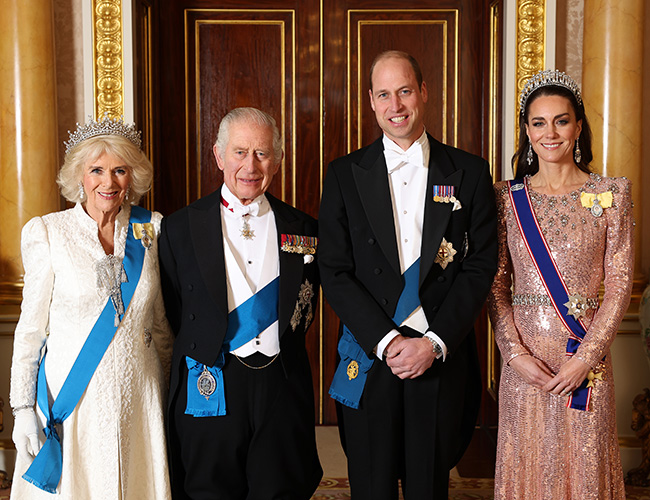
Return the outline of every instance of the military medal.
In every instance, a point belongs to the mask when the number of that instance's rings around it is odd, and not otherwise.
[[[205,365],[202,374],[198,377],[197,384],[197,388],[200,394],[206,398],[206,400],[209,400],[210,396],[215,392],[216,388],[216,380],[214,376],[208,370]]]
[[[450,203],[454,203],[454,207],[457,202],[455,195],[455,186],[439,185],[433,185],[433,198],[434,202]]]
[[[251,228],[247,218],[250,215],[248,214],[242,216],[243,218],[243,225],[240,231],[241,236],[245,239],[250,240],[252,240],[255,236],[254,230]]]
[[[449,263],[453,261],[453,257],[457,252],[453,247],[452,243],[443,238],[439,249],[434,262],[440,265],[444,270]]]
[[[595,197],[594,200],[593,204],[590,210],[591,210],[592,215],[596,217],[600,217],[603,213],[603,209],[597,197]]]

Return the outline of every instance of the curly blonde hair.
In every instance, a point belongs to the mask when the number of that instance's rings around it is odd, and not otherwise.
[[[82,141],[67,153],[56,180],[64,197],[70,202],[77,203],[82,202],[79,191],[79,184],[83,178],[85,165],[97,159],[103,154],[108,153],[121,159],[130,169],[131,179],[129,199],[124,201],[136,205],[140,199],[151,187],[153,176],[153,167],[145,154],[126,138],[118,135],[103,135],[93,137]]]

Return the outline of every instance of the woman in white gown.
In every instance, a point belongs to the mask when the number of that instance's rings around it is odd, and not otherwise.
[[[154,170],[140,148],[140,135],[131,124],[107,118],[78,127],[67,142],[66,157],[57,180],[63,196],[77,205],[70,209],[31,219],[23,228],[21,245],[25,273],[21,315],[15,333],[10,400],[15,419],[13,438],[18,452],[11,499],[51,499],[54,492],[62,499],[170,499],[164,425],[164,405],[173,337],[165,316],[160,287],[157,242],[162,215],[135,206],[150,187]]]

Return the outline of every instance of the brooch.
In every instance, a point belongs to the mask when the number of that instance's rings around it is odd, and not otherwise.
[[[285,252],[311,255],[315,254],[318,242],[318,238],[314,237],[298,235],[281,234],[281,250]]]
[[[603,213],[603,209],[611,207],[613,200],[613,195],[611,191],[608,191],[596,194],[583,192],[580,197],[582,206],[589,209],[594,217],[600,217]]]
[[[434,261],[434,262],[438,264],[442,267],[443,271],[451,261],[452,263],[454,255],[458,252],[453,248],[452,243],[448,241],[443,237],[440,247]]]
[[[133,235],[136,240],[141,240],[142,245],[147,249],[151,247],[155,235],[153,225],[152,223],[132,223],[133,229]]]

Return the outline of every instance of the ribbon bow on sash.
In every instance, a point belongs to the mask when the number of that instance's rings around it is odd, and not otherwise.
[[[341,403],[355,409],[359,409],[359,404],[367,378],[367,374],[374,363],[374,359],[368,357],[348,328],[344,326],[342,335],[338,345],[338,351],[341,359],[335,373],[329,392],[330,396]],[[404,272],[405,285],[399,298],[395,313],[392,319],[397,325],[401,325],[420,305],[418,292],[420,265],[420,257]]]

